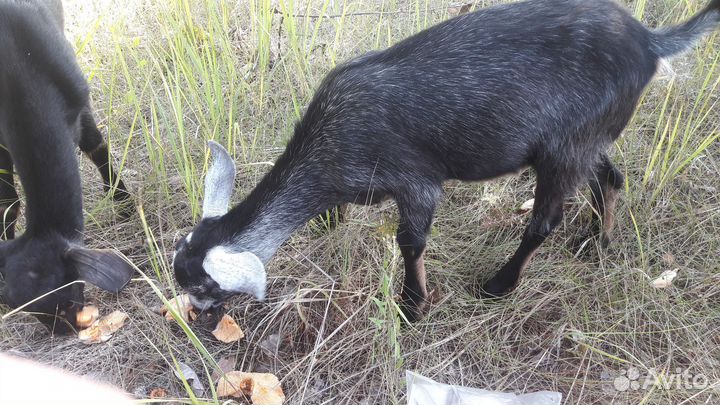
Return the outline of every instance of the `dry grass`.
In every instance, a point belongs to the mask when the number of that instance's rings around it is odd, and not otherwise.
[[[351,207],[347,220],[330,233],[314,222],[293,236],[269,265],[270,286],[265,304],[240,297],[229,303],[230,311],[246,330],[246,340],[232,345],[217,343],[207,331],[195,328],[208,353],[216,360],[231,356],[241,371],[270,371],[280,376],[290,404],[405,404],[404,370],[410,369],[443,382],[516,392],[552,390],[563,392],[565,404],[681,404],[717,403],[720,393],[720,193],[720,144],[708,138],[718,131],[717,41],[715,37],[673,64],[677,75],[652,84],[637,115],[612,154],[629,182],[618,212],[618,229],[612,248],[602,252],[595,242],[582,239],[591,215],[586,190],[567,203],[565,221],[536,256],[516,294],[493,303],[476,299],[473,286],[490,276],[515,249],[527,218],[516,209],[533,194],[532,174],[480,184],[449,183],[426,250],[429,283],[439,298],[426,319],[410,327],[399,324],[393,298],[402,275],[401,256],[392,236],[396,214],[391,202],[378,207]],[[267,164],[281,152],[294,123],[323,74],[347,57],[391,43],[448,16],[446,1],[299,2],[259,0],[230,1],[66,0],[69,36],[90,79],[95,108],[147,222],[115,223],[111,204],[100,193],[100,182],[89,162],[81,161],[85,182],[88,245],[121,249],[169,296],[175,288],[166,266],[176,240],[192,228],[201,196],[199,187],[205,168],[204,142],[211,137],[232,145],[241,173],[235,200],[240,200],[267,169]],[[30,316],[19,315],[0,322],[0,349],[112,384],[145,399],[152,388],[162,387],[184,402],[192,402],[184,386],[172,375],[173,356],[201,372],[208,361],[183,330],[155,313],[162,301],[145,280],[138,278],[116,297],[90,288],[86,294],[106,312],[119,308],[129,313],[132,321],[107,344],[87,347],[71,337],[52,337]],[[631,367],[668,375],[681,368],[710,381],[707,389],[680,386],[617,392],[612,380]],[[699,8],[700,0],[639,2],[629,4],[647,21],[656,24],[678,21]],[[653,289],[648,283],[662,271],[679,267],[680,277],[668,290]]]

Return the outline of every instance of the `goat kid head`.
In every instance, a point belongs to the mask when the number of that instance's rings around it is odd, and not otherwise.
[[[235,165],[229,153],[218,143],[210,140],[209,145],[213,159],[205,180],[205,194],[202,219],[192,232],[177,243],[173,258],[173,266],[178,283],[189,293],[192,304],[202,310],[217,306],[231,296],[244,293],[254,295],[259,301],[265,298],[266,274],[263,262],[257,255],[238,246],[233,240],[232,224],[225,222],[223,216],[227,213],[233,189],[235,176]]]
[[[4,279],[5,287],[2,295],[6,304],[13,308],[22,307],[23,311],[32,313],[56,333],[67,333],[76,327],[76,314],[84,305],[84,283],[72,283],[79,280],[89,282],[107,291],[118,292],[130,279],[135,270],[123,258],[111,251],[86,249],[73,244],[58,234],[48,234],[31,237],[22,236],[16,239],[0,243],[0,273]]]

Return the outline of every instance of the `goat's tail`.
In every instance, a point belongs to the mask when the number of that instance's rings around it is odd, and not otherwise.
[[[675,55],[685,51],[706,34],[713,31],[720,26],[720,0],[711,0],[709,4],[699,13],[694,16],[688,21],[681,25],[659,29],[652,32],[651,41],[652,50],[660,57],[667,57]]]

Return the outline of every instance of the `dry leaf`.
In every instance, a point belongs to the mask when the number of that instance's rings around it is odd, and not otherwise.
[[[272,334],[258,344],[264,350],[270,355],[277,356],[280,347],[281,339],[279,334]]]
[[[84,344],[93,344],[105,342],[111,338],[113,334],[123,326],[128,317],[126,313],[119,311],[115,311],[95,321],[90,327],[79,332],[78,337]]]
[[[181,317],[185,322],[193,321],[197,318],[197,314],[194,310],[192,305],[188,294],[182,294],[172,299],[168,300],[168,305],[177,311]],[[165,316],[166,320],[174,320],[171,311],[169,311],[168,306],[164,305],[160,308],[160,313]]]
[[[99,316],[99,310],[96,306],[92,305],[84,306],[82,310],[77,312],[76,317],[76,325],[80,328],[87,328],[95,322]]]
[[[216,389],[217,397],[227,397],[231,396],[236,397],[248,397],[252,394],[253,382],[248,373],[244,373],[236,371],[231,371],[223,375],[218,382]]]
[[[218,323],[216,327],[211,333],[220,341],[226,343],[230,343],[238,341],[244,337],[244,333],[234,320],[233,318],[226,314],[222,318]]]
[[[218,397],[249,397],[254,405],[283,405],[285,398],[280,382],[275,375],[266,373],[246,373],[233,371],[222,377],[218,383],[217,390]]]
[[[190,383],[192,389],[195,394],[200,395],[204,391],[204,387],[200,379],[195,371],[183,362],[178,362],[179,371],[175,368],[173,368],[173,372],[178,379],[182,380],[183,378]]]
[[[212,376],[211,376],[213,381],[216,381],[225,374],[234,370],[236,362],[235,356],[228,356],[230,357],[225,357],[219,360],[217,363],[219,370],[214,370]]]
[[[664,271],[659,277],[652,281],[651,285],[656,288],[666,288],[672,285],[672,281],[677,277],[677,269],[673,270]]]
[[[167,391],[162,388],[155,388],[150,392],[149,397],[151,399],[159,399],[167,397]]]
[[[534,205],[535,199],[534,201],[534,198],[525,202],[521,205],[520,210],[522,212],[527,212],[532,210]]]

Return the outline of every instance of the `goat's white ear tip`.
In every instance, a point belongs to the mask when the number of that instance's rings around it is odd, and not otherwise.
[[[214,155],[215,154],[220,154],[229,155],[229,154],[224,146],[217,142],[213,140],[208,140],[208,147]]]
[[[221,144],[213,140],[208,140],[207,144],[212,156],[216,159],[220,159],[227,162],[230,167],[234,170],[234,163],[232,160],[232,158],[226,148]],[[234,172],[233,175],[234,178]]]

